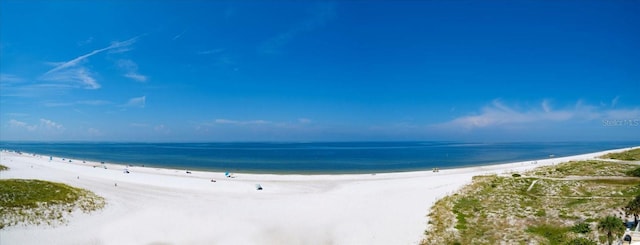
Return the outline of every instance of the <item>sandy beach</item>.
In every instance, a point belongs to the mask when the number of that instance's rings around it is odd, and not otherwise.
[[[611,152],[617,152],[630,149],[621,149],[574,156],[496,165],[451,169],[442,169],[438,172],[426,171],[374,174],[314,175],[290,175],[234,173],[234,178],[227,178],[224,173],[167,169],[84,162],[80,159],[67,159],[29,154],[4,151],[0,153],[1,164],[10,167],[9,171],[0,172],[0,178],[38,179],[59,182],[90,190],[106,199],[107,204],[104,209],[90,214],[74,213],[67,224],[54,227],[44,226],[16,226],[0,230],[0,244],[150,244],[385,244],[415,244],[420,241],[427,226],[429,209],[436,200],[452,193],[471,181],[472,176],[492,173],[505,174],[573,160],[587,160]],[[260,184],[264,190],[256,190],[256,184]],[[126,168],[131,173],[123,173]]]

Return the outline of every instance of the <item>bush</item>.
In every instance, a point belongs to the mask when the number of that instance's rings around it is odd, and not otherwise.
[[[4,171],[9,169],[9,168],[3,165],[0,165],[0,171]]]
[[[625,173],[629,176],[638,177],[640,177],[640,167],[636,168]]]
[[[580,238],[576,238],[567,243],[569,245],[597,245],[597,243],[596,242],[586,238],[582,238],[582,237]]]
[[[517,173],[515,173],[511,175],[513,176],[511,177],[521,177],[521,175]]]
[[[565,242],[566,236],[565,234],[568,228],[564,227],[555,226],[547,224],[537,226],[529,227],[527,230],[527,232],[539,235],[544,237],[548,239],[549,244],[561,244]]]
[[[591,229],[589,224],[584,222],[580,222],[571,227],[571,231],[575,233],[585,234],[591,232]]]

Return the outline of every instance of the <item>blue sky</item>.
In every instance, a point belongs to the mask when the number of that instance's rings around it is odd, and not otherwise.
[[[278,141],[417,140],[507,141],[640,140],[640,1],[222,1],[22,1],[2,0],[0,6],[0,140],[161,141]]]

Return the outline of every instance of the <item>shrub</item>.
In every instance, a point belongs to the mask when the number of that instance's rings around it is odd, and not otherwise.
[[[511,177],[521,177],[521,175],[517,173],[515,173],[511,175],[513,176]]]
[[[636,168],[625,173],[629,176],[638,177],[640,177],[640,167]]]
[[[589,224],[584,222],[580,222],[571,227],[571,229],[570,230],[575,233],[579,233],[584,234],[591,232],[591,229]]]
[[[580,237],[581,238],[576,238],[572,240],[567,243],[569,245],[597,245],[597,242],[593,241],[589,239]]]
[[[539,235],[544,237],[548,239],[549,244],[561,244],[565,242],[566,236],[565,234],[568,228],[563,227],[546,224],[530,227],[527,230],[527,232]]]

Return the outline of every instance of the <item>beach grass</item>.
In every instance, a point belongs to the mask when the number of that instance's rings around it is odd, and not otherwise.
[[[600,158],[610,159],[614,159],[628,161],[636,161],[640,160],[640,148],[636,149],[635,149],[622,152],[618,153],[610,153],[603,156]]]
[[[33,224],[37,225],[44,224],[53,225],[65,223],[68,215],[71,215],[73,211],[78,210],[88,213],[102,208],[105,204],[104,199],[87,190],[82,189],[69,186],[65,184],[38,180],[12,179],[0,180],[0,229],[10,226],[22,224],[26,225]]]
[[[540,167],[517,175],[490,175],[474,177],[471,183],[456,193],[439,200],[434,204],[429,215],[429,224],[422,244],[520,244],[567,244],[575,240],[598,241],[600,236],[596,228],[598,219],[608,215],[622,216],[624,212],[622,208],[632,199],[640,193],[640,178],[628,177],[627,172],[636,168],[638,165],[603,161],[574,161],[551,166]]]
[[[5,171],[9,169],[8,167],[0,164],[0,171]]]

